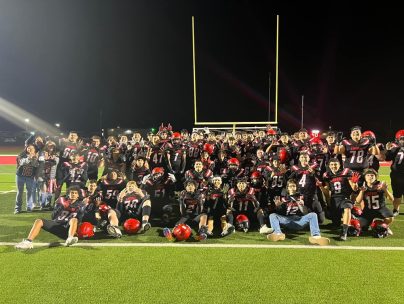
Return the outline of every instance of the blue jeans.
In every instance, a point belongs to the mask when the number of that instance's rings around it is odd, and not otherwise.
[[[16,199],[15,210],[21,211],[22,207],[22,197],[24,190],[24,184],[26,187],[26,203],[27,209],[32,209],[33,207],[33,194],[34,178],[32,177],[27,177],[16,175],[17,190]]]
[[[291,230],[300,230],[304,228],[309,224],[310,228],[311,235],[314,236],[320,235],[320,231],[318,222],[317,213],[312,212],[302,216],[296,216],[298,215],[290,216],[285,216],[274,213],[270,214],[269,219],[271,226],[274,230],[274,233],[282,233],[280,226],[284,227]]]

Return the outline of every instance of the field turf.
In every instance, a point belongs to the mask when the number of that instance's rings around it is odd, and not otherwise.
[[[232,244],[275,245],[257,232],[242,233],[238,232],[227,238],[211,238],[202,243],[191,240],[181,244],[197,245],[197,247],[64,247],[39,247],[27,252],[18,252],[11,246],[0,246],[0,303],[99,303],[103,302],[120,303],[325,303],[404,303],[404,294],[402,283],[404,276],[404,251],[397,250],[379,251],[350,249],[332,250],[313,249],[312,245],[304,248],[207,248],[202,244]],[[0,242],[16,243],[25,238],[35,218],[50,218],[50,212],[35,211],[31,213],[13,214],[15,192],[7,192],[15,189],[15,165],[0,166]],[[336,241],[339,231],[330,229],[328,225],[321,227],[322,235],[330,238],[333,246],[374,247],[404,247],[404,218],[401,214],[391,226],[395,234],[385,239],[374,239],[369,232],[358,238],[351,238],[343,243]],[[88,244],[167,243],[161,232],[161,227],[154,227],[144,235],[126,236],[117,240],[99,234],[95,239],[79,242]],[[286,245],[308,245],[309,231],[287,233],[287,239],[279,244]],[[36,241],[58,244],[63,241],[43,230]],[[380,178],[389,182],[389,168],[382,168]]]

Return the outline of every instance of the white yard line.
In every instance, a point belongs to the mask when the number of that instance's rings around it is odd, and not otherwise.
[[[10,190],[8,191],[0,191],[0,194],[3,194],[14,193],[17,191],[15,190]]]
[[[404,247],[382,247],[360,246],[325,246],[303,245],[286,245],[242,244],[212,244],[200,243],[196,244],[180,243],[79,243],[72,246],[73,247],[161,247],[204,248],[243,248],[266,249],[310,249],[333,250],[357,250],[380,251],[404,251]],[[34,247],[48,247],[57,245],[57,243],[34,243]],[[18,243],[6,242],[0,242],[0,246],[14,246]],[[64,246],[61,242],[60,246]]]

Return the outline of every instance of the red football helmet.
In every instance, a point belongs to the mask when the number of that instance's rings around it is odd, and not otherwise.
[[[238,159],[236,158],[230,158],[228,161],[228,165],[231,166],[229,165],[234,165],[239,166],[240,164]]]
[[[173,234],[176,239],[176,240],[180,241],[187,240],[191,235],[192,231],[190,227],[188,225],[184,224],[179,224],[175,226],[173,230]]]
[[[288,151],[284,148],[281,148],[278,153],[278,157],[281,164],[285,164],[289,159],[289,155]]]
[[[315,137],[311,138],[309,142],[310,142],[311,145],[323,145],[323,143],[321,139],[319,138],[321,137]]]
[[[362,209],[361,209],[358,207],[354,206],[351,211],[352,215],[355,215],[353,216],[357,217],[361,216],[363,212]]]
[[[105,203],[101,203],[99,206],[99,212],[102,213],[108,213],[108,212],[111,208],[110,206]]]
[[[278,133],[273,129],[268,129],[267,131],[267,135],[275,135]]]
[[[374,138],[375,139],[376,137],[374,133],[375,132],[373,132],[369,130],[365,131],[361,134],[362,139],[363,138],[368,137]]]
[[[384,221],[379,219],[374,219],[370,226],[373,232],[375,237],[379,238],[383,238],[387,237],[388,233],[388,226]]]
[[[247,216],[243,214],[239,214],[236,218],[236,228],[245,232],[245,233],[248,232],[249,228],[249,220]]]
[[[207,143],[205,143],[203,147],[203,151],[209,152],[208,153],[210,156],[214,151],[214,145]]]
[[[348,230],[348,235],[353,236],[359,236],[361,232],[361,228],[360,221],[357,219],[352,218],[349,225]]]
[[[262,176],[260,172],[259,171],[256,171],[252,172],[252,173],[250,177],[252,179],[260,179]]]
[[[400,138],[404,137],[404,130],[400,130],[398,131],[397,131],[395,135],[395,138],[398,142],[400,139]]]
[[[132,218],[125,220],[123,227],[124,227],[124,231],[129,234],[135,234],[140,230],[141,226],[141,224],[139,220]]]
[[[172,135],[172,139],[181,139],[181,134],[178,132],[174,132]]]
[[[80,239],[89,238],[93,237],[94,235],[94,227],[91,223],[87,222],[83,222],[78,228],[77,230],[77,234]]]
[[[164,174],[164,168],[160,167],[155,167],[152,171],[152,175],[159,174]]]

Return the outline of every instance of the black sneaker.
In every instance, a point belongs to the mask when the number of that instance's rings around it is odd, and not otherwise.
[[[147,222],[148,223],[142,224],[141,230],[140,228],[139,233],[143,233],[150,229],[151,228],[151,224]]]
[[[21,212],[21,210],[19,209],[15,209],[14,212],[14,214],[20,214]]]

